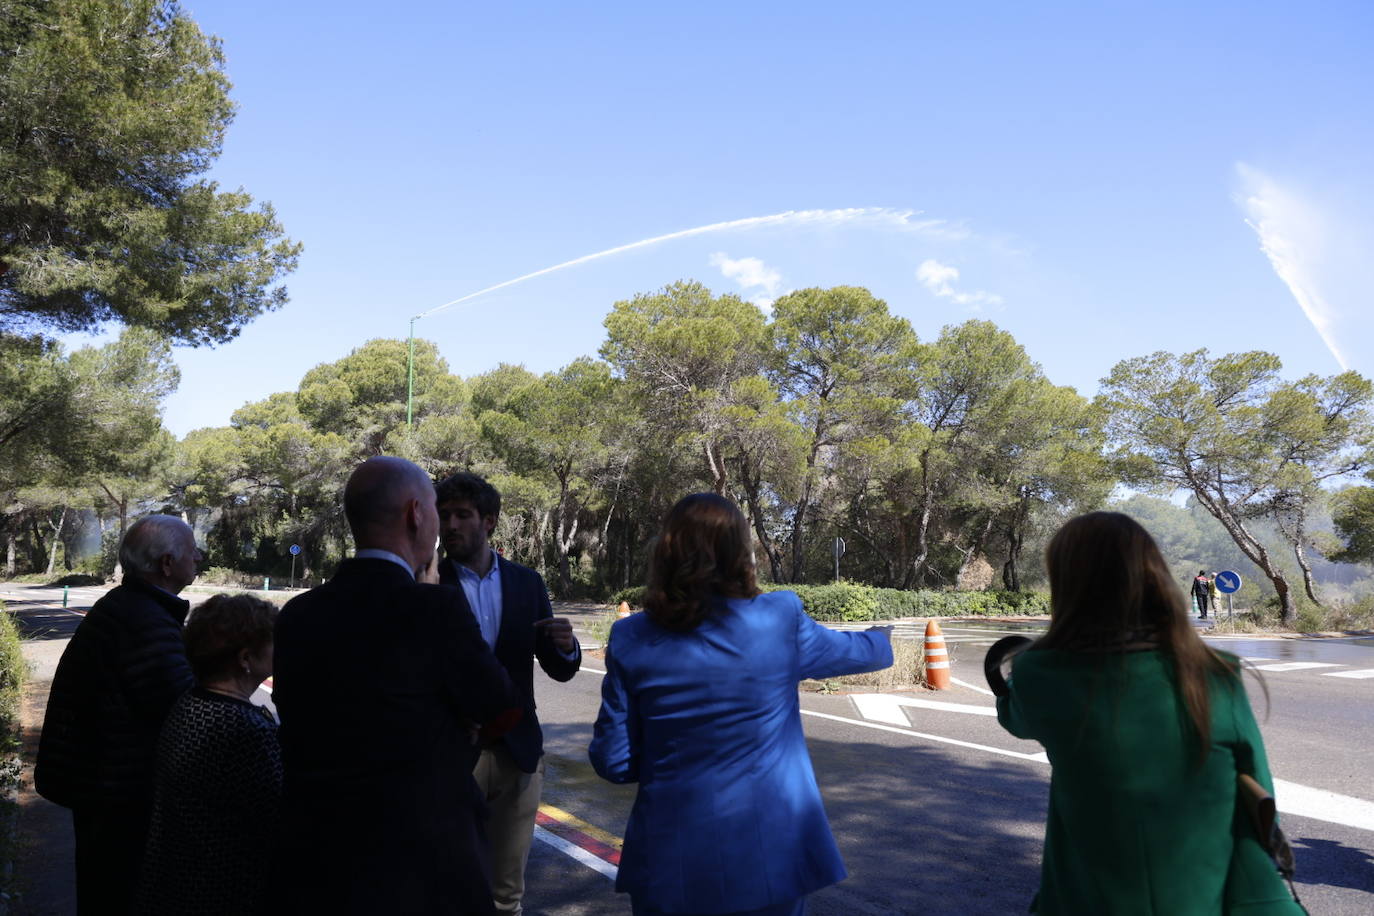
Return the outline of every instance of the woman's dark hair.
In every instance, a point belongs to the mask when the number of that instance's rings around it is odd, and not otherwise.
[[[243,649],[256,654],[273,641],[273,627],[279,610],[274,604],[250,595],[216,594],[193,610],[187,622],[183,633],[188,659],[197,683],[202,683],[236,673],[239,669],[238,655]]]
[[[655,623],[667,629],[682,632],[693,630],[711,613],[713,597],[752,598],[760,593],[756,583],[750,533],[744,515],[732,501],[712,493],[698,493],[682,498],[669,512],[652,550],[644,602],[646,612]]]
[[[1210,743],[1210,705],[1209,684],[1212,676],[1239,687],[1238,660],[1210,649],[1189,623],[1187,605],[1153,538],[1139,523],[1119,512],[1094,512],[1069,520],[1053,537],[1045,554],[1051,589],[1051,624],[1036,646],[1076,651],[1121,652],[1132,643],[1152,642],[1172,658],[1175,686],[1205,755]]]

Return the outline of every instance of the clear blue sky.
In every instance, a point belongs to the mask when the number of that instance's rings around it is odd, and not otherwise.
[[[689,236],[548,274],[417,321],[416,334],[436,341],[455,372],[470,376],[506,360],[546,371],[598,349],[610,304],[686,276],[764,301],[790,289],[841,284],[867,285],[927,337],[966,317],[987,317],[1013,333],[1054,380],[1090,395],[1116,360],[1162,349],[1273,350],[1292,376],[1351,368],[1374,375],[1374,333],[1368,251],[1374,247],[1374,53],[1374,7],[1367,3],[1102,4],[874,3],[413,3],[391,8],[353,2],[186,0],[185,9],[224,43],[239,113],[213,177],[274,203],[290,235],[306,244],[300,268],[288,281],[292,302],[250,325],[236,342],[211,351],[178,350],[184,380],[166,415],[173,432],[224,423],[241,403],[294,387],[304,372],[375,337],[405,337],[409,317],[473,291],[582,255],[692,227],[789,211],[885,208],[857,216],[827,215]]]

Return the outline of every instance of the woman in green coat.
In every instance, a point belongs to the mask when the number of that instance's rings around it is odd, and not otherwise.
[[[1206,647],[1190,625],[1185,602],[1149,533],[1125,514],[1094,513],[1071,520],[1055,535],[1047,551],[1052,617],[1047,634],[1014,660],[1007,694],[997,700],[999,722],[1015,736],[1041,742],[1053,766],[1040,889],[1030,911],[1045,914],[1247,914],[1302,914],[1237,804],[1237,774],[1248,774],[1273,793],[1262,740],[1239,676],[1239,660]]]

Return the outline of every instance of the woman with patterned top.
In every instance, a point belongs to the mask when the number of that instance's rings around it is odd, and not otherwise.
[[[273,628],[278,608],[250,595],[215,595],[192,612],[185,629],[186,652],[197,684],[175,704],[162,729],[158,750],[154,808],[135,912],[206,916],[214,914],[254,914],[264,910],[273,839],[277,829],[282,780],[282,767],[275,720],[267,710],[252,703],[250,698],[272,671]]]

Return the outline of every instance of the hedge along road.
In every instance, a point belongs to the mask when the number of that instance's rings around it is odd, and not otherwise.
[[[864,719],[858,695],[801,694],[803,717],[816,773],[851,877],[812,897],[811,914],[999,914],[1024,912],[1037,885],[1050,768],[1039,745],[1006,735],[991,714],[992,700],[981,683],[982,645],[953,642],[954,676],[965,683],[943,692],[920,691],[893,696],[922,701],[918,707],[880,699],[878,719]],[[1266,721],[1264,694],[1252,679],[1249,687],[1277,778],[1284,825],[1298,853],[1298,892],[1313,913],[1363,915],[1374,911],[1374,804],[1367,775],[1367,748],[1374,745],[1374,679],[1325,677],[1315,669],[1264,671],[1271,707]],[[601,662],[589,655],[579,676],[564,686],[538,677],[536,686],[548,753],[544,801],[595,829],[592,846],[622,835],[635,787],[607,785],[593,774],[585,753],[599,702]],[[571,840],[534,843],[529,874],[529,912],[568,914],[629,913],[628,901],[613,895],[607,867],[595,871],[566,854]],[[895,711],[907,724],[887,718]]]

